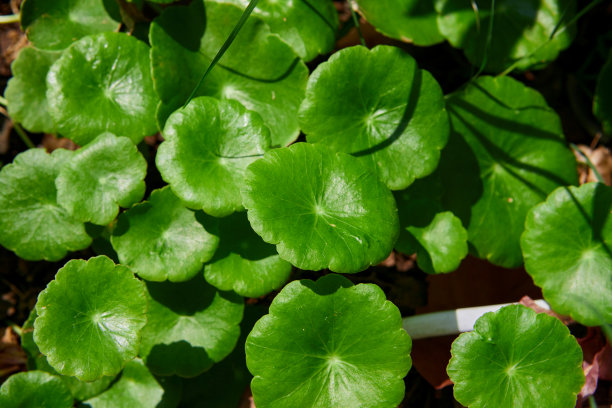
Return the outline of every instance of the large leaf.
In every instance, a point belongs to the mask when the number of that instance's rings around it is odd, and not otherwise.
[[[53,368],[62,375],[74,376],[83,381],[92,381],[105,376],[116,376],[128,360],[134,359],[138,351],[140,340],[140,332],[146,322],[146,299],[144,295],[144,284],[135,277],[127,267],[115,265],[108,257],[101,256],[87,260],[71,260],[57,273],[55,278],[39,296],[36,305],[37,318],[34,324],[34,340]]]
[[[143,333],[140,355],[152,372],[161,375],[169,375],[174,374],[186,377],[193,377],[209,369],[214,363],[223,360],[233,349],[240,333],[239,324],[242,318],[244,306],[243,299],[232,292],[219,292],[204,281],[201,274],[190,281],[178,283],[147,283],[149,308],[148,321]]]
[[[354,273],[362,270],[385,259],[390,252],[399,232],[397,209],[391,192],[377,179],[376,175],[362,166],[357,159],[342,153],[335,153],[324,146],[298,143],[286,148],[276,149],[269,152],[261,159],[250,165],[246,173],[246,187],[243,193],[243,199],[252,228],[268,243],[276,244],[279,255],[301,269],[317,270],[328,268],[336,272]]]
[[[189,280],[201,271],[203,263],[211,259],[220,239],[198,221],[195,214],[183,206],[181,202],[172,192],[168,186],[162,189],[153,191],[147,201],[135,206],[121,215],[111,237],[112,246],[116,251],[121,263],[131,267],[133,271],[143,278],[152,281],[160,281],[169,280],[175,282]]]
[[[591,183],[578,187],[560,188],[551,193],[545,202],[532,209],[527,218],[525,231],[521,238],[521,245],[525,259],[525,268],[532,277],[535,283],[543,289],[544,296],[556,312],[571,316],[576,320],[587,325],[600,325],[605,322],[612,323],[612,188],[598,183]]]
[[[146,174],[147,163],[133,143],[127,137],[118,137],[106,132],[98,137],[88,145],[78,150],[67,164],[63,166],[55,182],[57,187],[57,200],[76,220],[87,221],[99,225],[109,224],[117,215],[120,207],[128,207],[142,199],[145,191],[144,178]]]
[[[481,77],[465,89],[452,94],[446,103],[451,117],[453,134],[440,162],[441,175],[444,187],[444,205],[458,216],[467,228],[472,252],[476,255],[500,266],[518,267],[522,262],[519,240],[524,227],[525,217],[529,209],[545,199],[548,193],[561,185],[573,184],[577,182],[575,159],[565,143],[559,118],[539,93],[508,77]]]
[[[441,89],[436,81],[429,73],[418,68],[414,59],[399,48],[387,46],[379,46],[371,50],[358,46],[339,51],[314,71],[309,80],[305,99],[300,108],[300,124],[309,142],[325,144],[335,150],[353,154],[366,166],[376,172],[390,189],[404,189],[417,178],[426,176],[437,167],[441,149],[445,146],[449,133],[448,118]]]
[[[259,297],[281,287],[287,280],[291,272],[291,264],[280,258],[274,246],[264,242],[252,229],[245,213],[238,213],[219,220],[219,229],[220,245],[212,260],[205,267],[204,272],[207,282],[224,291],[232,290],[241,296],[250,297]]]
[[[13,76],[9,81],[4,95],[8,101],[8,112],[12,120],[21,123],[23,127],[33,132],[55,133],[55,126],[49,112],[48,102],[46,96],[47,85],[46,78],[50,67],[60,56],[60,52],[44,51],[29,46],[21,50],[18,57],[11,65],[11,71]]]
[[[200,97],[191,101],[188,106],[174,113],[169,117],[163,132],[165,140],[159,148],[155,162],[164,180],[168,182],[177,196],[190,208],[201,209],[214,216],[221,217],[243,209],[240,190],[243,185],[245,168],[270,148],[269,132],[258,114],[247,110],[238,102],[230,100],[218,100],[208,97]]]
[[[270,313],[257,322],[246,341],[247,366],[255,377],[251,385],[255,404],[260,408],[300,407],[396,407],[404,398],[404,384],[402,380],[411,366],[410,352],[412,340],[403,329],[400,312],[391,302],[387,301],[382,290],[374,284],[352,285],[350,281],[338,275],[328,275],[315,282],[308,280],[295,281],[288,284],[274,300],[270,308]]]
[[[259,113],[270,130],[272,145],[283,146],[295,140],[299,133],[296,113],[303,97],[307,78],[307,69],[290,47],[277,36],[270,33],[268,26],[256,17],[251,15],[223,57],[198,90],[197,95],[207,95],[222,99],[231,99],[239,101],[248,109]],[[189,7],[180,6],[169,8],[151,24],[150,37],[153,75],[156,89],[162,101],[158,113],[158,119],[162,127],[167,117],[175,110],[183,105],[242,14],[242,9],[233,5],[207,2],[204,9],[204,0],[194,0]]]
[[[120,17],[118,4],[111,0],[25,0],[21,6],[21,25],[31,42],[38,48],[53,50],[61,50],[67,47],[73,42],[87,35],[104,32],[117,31],[120,25]]]
[[[57,261],[64,257],[68,252],[83,249],[91,244],[91,239],[87,234],[83,224],[75,219],[62,207],[56,201],[57,194],[55,180],[61,168],[72,156],[72,152],[62,149],[55,150],[52,154],[48,154],[42,149],[30,149],[18,155],[12,164],[4,166],[0,172],[0,244],[13,251],[21,258],[29,260],[42,260]]]
[[[260,0],[252,14],[259,17],[270,26],[271,31],[278,34],[282,40],[289,44],[298,55],[305,60],[309,61],[321,54],[327,53],[333,50],[336,39],[336,34],[339,25],[337,12],[332,1],[326,0],[304,0],[292,1]],[[245,8],[251,0],[214,0],[218,2],[233,3]]]
[[[76,144],[84,145],[100,134],[107,131],[116,134],[128,136],[137,144],[145,136],[156,133],[155,111],[158,101],[153,86],[150,70],[149,49],[145,43],[123,33],[105,33],[83,38],[64,51],[59,59],[52,66],[47,77],[47,98],[49,102],[50,112],[59,133],[73,140]]]
[[[359,11],[378,31],[390,37],[423,46],[431,45],[441,42],[445,39],[438,30],[437,15],[432,0],[428,0],[356,0]]]
[[[611,49],[606,62],[599,74],[595,91],[593,110],[596,117],[601,121],[604,133],[609,136],[612,135],[612,51]]]
[[[453,46],[463,49],[467,58],[476,66],[480,66],[484,58],[485,68],[489,71],[498,72],[517,62],[517,68],[524,69],[541,66],[557,58],[560,51],[569,46],[575,34],[575,25],[567,25],[574,15],[576,5],[574,0],[498,0],[494,2],[490,0],[469,1],[459,0],[434,0],[438,15],[438,26],[440,31]],[[492,32],[488,30],[492,23]],[[492,3],[496,7],[491,10]]]
[[[582,351],[576,340],[562,322],[546,314],[537,314],[532,310],[520,305],[512,305],[484,315],[476,323],[473,332],[461,334],[454,342],[451,350],[452,356],[447,371],[454,384],[454,396],[463,405],[475,408],[493,407],[500,408],[538,408],[542,407],[571,408],[575,406],[578,393],[584,382],[584,375],[582,371]]]

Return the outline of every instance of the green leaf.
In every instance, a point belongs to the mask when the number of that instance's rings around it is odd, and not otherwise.
[[[379,31],[389,37],[423,46],[429,46],[444,41],[444,38],[438,29],[436,12],[432,1],[412,0],[356,0],[360,14]]]
[[[46,78],[50,67],[60,56],[60,52],[44,51],[29,46],[21,50],[17,58],[11,65],[13,76],[9,81],[4,95],[8,101],[8,114],[14,121],[22,124],[24,128],[32,132],[55,133],[55,126],[49,112],[48,102],[46,96]]]
[[[0,244],[13,251],[21,258],[28,260],[41,260],[56,261],[62,259],[68,252],[87,248],[91,243],[91,238],[87,235],[83,224],[75,219],[57,203],[55,180],[62,166],[73,157],[73,152],[59,148],[49,155],[42,149],[30,149],[18,155],[12,164],[5,165],[0,172]]]
[[[279,257],[274,246],[266,243],[254,232],[249,223],[245,213],[239,213],[219,220],[220,245],[212,260],[204,267],[204,275],[207,282],[224,291],[232,290],[241,296],[250,297],[259,297],[281,287],[289,278],[291,271],[291,264]]]
[[[545,64],[556,59],[559,53],[570,45],[575,34],[575,25],[566,26],[574,15],[576,6],[575,0],[550,0],[544,1],[524,0],[517,4],[516,0],[476,1],[454,0],[435,0],[435,7],[438,13],[438,27],[443,36],[455,47],[463,49],[467,58],[473,65],[480,66],[484,58],[486,71],[499,72],[515,63],[519,69],[540,68]],[[491,19],[493,19],[491,33],[490,31]],[[491,10],[492,3],[495,8]],[[554,37],[549,39],[554,32]]]
[[[576,340],[561,321],[545,314],[537,314],[532,310],[520,305],[511,305],[494,312],[487,313],[476,322],[473,332],[461,334],[453,343],[451,350],[452,357],[447,369],[450,379],[454,382],[454,397],[462,404],[471,408],[489,407],[504,408],[537,408],[542,407],[573,408],[584,381],[584,375],[582,369],[582,351]]]
[[[178,283],[147,283],[149,304],[148,321],[143,333],[140,355],[152,372],[161,375],[170,375],[174,374],[185,377],[193,377],[209,369],[214,363],[223,360],[233,349],[240,333],[239,324],[242,318],[244,305],[242,298],[231,292],[220,292],[206,283],[201,275],[197,275],[192,281]]]
[[[243,191],[243,199],[252,228],[268,243],[276,244],[279,255],[301,269],[316,270],[328,268],[336,272],[351,273],[358,272],[385,259],[391,251],[399,231],[396,204],[391,192],[377,179],[376,175],[361,166],[358,159],[342,153],[335,153],[324,146],[298,143],[289,147],[270,151],[261,159],[250,165],[246,173],[246,187]]]
[[[164,379],[158,379],[152,375],[148,369],[140,359],[136,359],[127,363],[118,381],[113,384],[107,391],[99,395],[84,402],[84,407],[97,408],[168,408],[177,406],[180,395],[180,383],[178,379],[173,377],[169,377]]]
[[[593,110],[596,117],[601,121],[604,133],[607,135],[612,135],[612,50],[611,50],[606,61],[599,74],[595,91]]]
[[[437,167],[441,149],[445,146],[449,135],[449,123],[442,92],[437,82],[428,72],[419,69],[414,59],[399,48],[387,46],[379,46],[369,50],[364,47],[356,46],[339,51],[314,71],[309,80],[305,99],[300,108],[300,124],[309,142],[324,144],[337,151],[353,154],[367,167],[376,172],[389,188],[396,190],[405,188],[418,178],[428,175]]]
[[[383,292],[378,286],[371,284],[352,285],[350,281],[338,275],[328,275],[315,282],[308,280],[293,281],[279,293],[270,307],[270,313],[258,321],[246,341],[247,366],[255,377],[251,385],[255,404],[262,408],[298,407],[396,407],[404,398],[404,377],[410,368],[411,339],[403,329],[400,312],[391,302],[387,301]]]
[[[219,237],[212,234],[206,226],[199,223],[194,213],[184,207],[180,200],[173,194],[169,186],[162,189],[153,191],[148,201],[137,205],[120,215],[111,239],[112,244],[117,253],[122,264],[127,265],[142,278],[152,281],[160,281],[169,280],[175,282],[190,280],[202,269],[203,263],[211,259],[218,245]]]
[[[591,183],[578,187],[560,188],[551,193],[545,202],[532,209],[527,217],[525,231],[521,238],[521,245],[525,259],[525,267],[537,286],[542,287],[545,298],[556,312],[570,316],[576,321],[592,326],[612,323],[612,249],[612,188],[600,183]]]
[[[201,97],[193,100],[183,109],[177,111],[169,117],[163,132],[165,141],[159,146],[156,163],[164,180],[169,183],[173,191],[189,208],[202,209],[213,216],[222,217],[243,209],[240,190],[244,182],[244,173],[247,166],[261,156],[270,148],[270,139],[269,132],[258,114],[247,110],[239,102],[228,100],[218,100],[208,97]]]
[[[221,99],[231,99],[240,102],[248,109],[260,114],[271,133],[271,141],[274,146],[284,146],[295,140],[299,134],[297,111],[304,95],[308,70],[289,46],[276,35],[270,33],[268,26],[256,17],[251,15],[219,63],[210,73],[196,95],[206,95]],[[206,2],[205,8],[203,0],[194,0],[189,7],[180,6],[168,8],[152,23],[150,33],[152,69],[156,89],[162,101],[158,111],[158,119],[162,127],[168,115],[183,105],[242,14],[242,9],[234,5]]]
[[[82,381],[92,381],[105,376],[114,376],[120,372],[126,362],[134,358],[139,350],[140,332],[146,322],[146,299],[144,295],[144,284],[133,276],[128,268],[114,264],[108,257],[100,256],[87,260],[71,260],[57,273],[55,278],[39,296],[36,306],[38,317],[34,324],[34,340],[53,368],[62,375],[75,376]]]
[[[333,50],[336,40],[336,33],[339,27],[338,14],[332,1],[326,0],[303,0],[293,1],[260,0],[252,14],[259,17],[270,26],[271,31],[279,35],[281,39],[291,46],[296,53],[305,61],[309,61],[321,54],[325,54]],[[250,0],[214,0],[218,2],[233,3],[244,8],[248,5]]]
[[[5,381],[0,390],[0,405],[4,408],[26,408],[30,407],[43,408],[69,408],[73,406],[73,399],[69,391],[59,378],[42,371],[31,371],[27,372],[22,372],[12,375]]]
[[[21,25],[26,34],[35,47],[52,50],[61,50],[67,47],[73,42],[87,35],[118,30],[120,25],[120,17],[118,4],[114,1],[108,0],[25,0],[21,7]]]
[[[133,143],[127,137],[119,137],[106,133],[99,136],[86,146],[76,151],[73,157],[60,171],[56,181],[58,202],[76,219],[99,225],[107,225],[117,216],[120,206],[126,208],[141,200],[145,191],[144,179],[146,174],[147,163]]]
[[[577,180],[576,164],[573,154],[566,146],[559,118],[539,93],[508,77],[480,77],[465,89],[452,94],[447,101],[447,107],[450,113],[453,133],[448,147],[443,153],[440,166],[444,190],[444,206],[458,216],[467,228],[472,253],[497,265],[508,267],[519,267],[522,262],[519,240],[524,228],[524,220],[529,209],[545,199],[548,193],[561,185],[575,184]]]
[[[137,144],[145,136],[153,134],[157,131],[155,111],[158,100],[153,87],[150,71],[149,47],[142,42],[123,33],[104,33],[83,38],[75,43],[63,52],[61,57],[52,65],[47,78],[47,98],[49,102],[50,112],[59,133],[80,145],[85,145],[104,131],[127,136]]]

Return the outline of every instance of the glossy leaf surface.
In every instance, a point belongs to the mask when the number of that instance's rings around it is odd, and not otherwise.
[[[316,270],[328,268],[335,272],[354,273],[362,270],[385,259],[391,251],[399,230],[396,205],[392,194],[378,179],[375,174],[363,167],[356,158],[342,153],[336,153],[323,146],[304,143],[298,143],[289,147],[270,151],[261,159],[249,166],[246,173],[246,187],[243,193],[243,201],[252,227],[266,242],[276,244],[279,255],[301,269]]]
[[[240,102],[248,109],[259,113],[270,130],[272,146],[283,146],[295,140],[299,133],[296,113],[304,95],[308,70],[291,48],[276,35],[270,33],[268,26],[255,16],[250,16],[238,35],[217,66],[213,69],[195,96],[206,95],[221,99],[231,99]],[[169,8],[151,24],[150,39],[152,46],[152,67],[155,87],[162,101],[157,115],[162,128],[167,117],[175,110],[183,105],[244,11],[235,5],[206,2],[205,8],[203,0],[196,0],[188,7],[181,6]]]
[[[473,254],[504,267],[518,267],[522,262],[519,240],[524,227],[525,217],[529,209],[545,199],[547,195],[558,186],[577,183],[575,158],[565,143],[559,117],[547,104],[539,93],[508,77],[480,77],[470,86],[453,94],[446,102],[451,118],[453,133],[448,147],[443,154],[440,166],[443,185],[445,206],[460,218],[466,227]]]
[[[228,100],[221,101],[208,97],[200,97],[191,101],[187,107],[176,112],[169,117],[163,132],[165,142],[159,147],[156,163],[164,180],[168,182],[174,192],[189,208],[202,209],[213,216],[222,217],[243,209],[240,191],[244,182],[244,173],[247,166],[261,156],[270,148],[269,131],[258,114],[247,110],[239,102]]]
[[[525,259],[525,268],[534,280],[535,284],[542,287],[545,298],[556,312],[570,316],[577,321],[590,326],[612,323],[612,239],[612,188],[598,183],[590,183],[579,187],[559,188],[549,195],[546,201],[533,209],[527,217],[525,231],[521,238],[521,245]]]
[[[283,289],[270,306],[270,313],[258,321],[248,337],[246,345],[247,365],[254,377],[251,386],[256,406],[264,408],[305,406],[312,407],[396,407],[404,398],[404,384],[402,380],[411,366],[410,352],[412,340],[403,329],[400,312],[391,302],[387,301],[382,290],[374,284],[353,285],[349,280],[337,275],[328,275],[315,282],[309,280],[293,281]]]
[[[244,304],[242,298],[231,292],[220,292],[205,282],[202,276],[198,275],[191,281],[179,283],[157,283],[151,282],[147,283],[148,292],[149,310],[147,315],[148,321],[143,333],[140,355],[152,372],[161,375],[170,375],[174,374],[185,377],[193,377],[209,369],[214,363],[223,360],[233,349],[240,333],[239,324],[242,318]]]
[[[241,296],[250,297],[259,297],[281,287],[287,280],[291,272],[291,264],[279,257],[274,246],[264,242],[252,229],[245,213],[238,213],[219,220],[219,231],[220,245],[212,260],[205,266],[204,273],[207,282],[224,291],[232,290]]]
[[[595,94],[593,110],[596,117],[601,121],[604,133],[607,135],[612,135],[612,51],[610,51],[607,61],[599,73]]]
[[[24,128],[32,132],[39,132],[54,133],[55,126],[49,112],[48,102],[46,96],[46,78],[50,67],[60,56],[60,52],[44,51],[29,46],[21,50],[17,58],[11,66],[13,76],[9,81],[4,95],[8,101],[8,112],[13,121],[23,124]]]
[[[454,342],[451,349],[452,357],[447,369],[449,375],[454,384],[454,396],[463,405],[476,408],[485,407],[511,408],[518,407],[530,408],[547,407],[570,408],[575,406],[578,393],[584,382],[584,375],[582,371],[582,351],[576,340],[563,323],[554,317],[537,313],[521,305],[511,305],[503,308],[496,312],[490,312],[478,319],[472,332],[462,334]]]
[[[306,97],[300,108],[300,124],[309,142],[323,144],[337,151],[353,154],[367,167],[376,172],[390,189],[404,189],[417,178],[426,176],[436,168],[440,155],[440,151],[446,144],[449,133],[448,118],[441,89],[433,77],[429,73],[418,68],[414,59],[399,48],[387,46],[379,46],[371,50],[358,46],[339,51],[314,71],[309,80]]]
[[[53,50],[61,50],[67,47],[73,42],[87,35],[118,30],[120,23],[119,7],[116,2],[108,0],[25,0],[21,7],[21,25],[29,39],[37,48]]]
[[[117,215],[120,207],[128,207],[142,199],[145,191],[144,178],[146,174],[147,163],[133,143],[127,137],[119,137],[106,133],[99,136],[86,146],[76,151],[73,157],[61,170],[55,182],[57,187],[57,200],[74,218],[84,222],[86,221],[99,225],[109,224]]]
[[[76,220],[62,207],[56,201],[57,190],[55,184],[55,180],[62,166],[72,158],[73,153],[59,148],[49,155],[42,149],[30,149],[18,155],[12,164],[5,165],[0,172],[0,244],[13,251],[20,257],[27,260],[40,260],[57,261],[64,257],[68,252],[83,249],[91,244],[91,239],[86,233],[83,223]]]
[[[47,98],[50,104],[50,112],[59,133],[80,145],[86,144],[103,132],[109,132],[128,137],[138,144],[144,137],[156,133],[155,111],[158,101],[153,86],[150,70],[149,48],[142,42],[123,33],[104,33],[83,38],[64,51],[61,56],[52,66],[47,77]]]
[[[51,375],[42,371],[30,371],[26,372],[21,372],[10,376],[2,385],[0,389],[0,405],[4,408],[25,408],[29,407],[44,408],[69,408],[73,406],[73,399],[68,389],[62,382],[59,377]]]
[[[136,278],[127,267],[116,265],[107,257],[101,256],[87,260],[71,260],[57,273],[55,278],[39,296],[36,305],[37,318],[34,324],[34,340],[53,368],[61,374],[76,377],[83,381],[92,381],[105,376],[113,376],[119,373],[127,361],[133,359],[137,354],[140,342],[140,331],[145,326],[147,305],[144,293],[144,284]]]
[[[189,280],[201,271],[203,263],[211,259],[220,239],[198,221],[194,212],[187,209],[168,187],[153,191],[146,202],[137,205],[120,215],[111,239],[112,244],[122,264],[127,265],[142,278],[151,281],[161,281],[168,280],[176,282]]]

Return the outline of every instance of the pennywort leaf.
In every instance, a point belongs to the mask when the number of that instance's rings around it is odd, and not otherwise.
[[[29,371],[15,374],[9,377],[2,385],[0,389],[0,405],[4,408],[23,408],[28,407],[51,408],[69,408],[73,406],[73,399],[68,389],[57,376],[52,375],[42,371]]]

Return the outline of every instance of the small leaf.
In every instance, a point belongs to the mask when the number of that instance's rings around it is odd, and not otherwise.
[[[137,144],[145,136],[156,133],[155,111],[158,100],[154,90],[150,70],[149,48],[145,43],[123,33],[104,33],[83,38],[64,51],[59,59],[52,65],[47,78],[47,98],[49,102],[50,112],[59,133],[80,145],[86,144],[103,132],[108,132],[127,136]]]
[[[58,52],[40,50],[33,47],[26,47],[21,50],[17,58],[11,65],[11,71],[13,76],[9,81],[4,95],[8,101],[8,114],[14,121],[22,124],[24,128],[32,132],[55,133],[55,126],[49,112],[48,102],[46,96],[47,85],[46,80],[47,74],[52,64],[62,55]]]
[[[165,141],[160,145],[156,159],[156,163],[164,180],[169,183],[173,191],[189,208],[202,209],[213,216],[222,217],[243,209],[240,190],[244,182],[244,172],[247,166],[269,149],[270,145],[269,131],[258,114],[247,110],[239,102],[228,100],[219,101],[209,97],[201,97],[193,100],[183,109],[177,111],[169,117],[163,132]]]
[[[104,0],[25,0],[21,7],[21,25],[29,39],[37,48],[52,50],[61,50],[67,47],[73,42],[87,35],[118,30],[120,25],[120,17],[118,4],[114,1]]]
[[[42,149],[30,149],[18,155],[12,164],[4,166],[0,172],[0,244],[13,251],[21,258],[28,260],[41,260],[56,261],[62,259],[68,252],[87,248],[91,243],[91,239],[86,233],[83,223],[76,220],[63,208],[57,202],[55,180],[62,166],[73,157],[73,152],[62,149],[55,150],[52,154],[48,154]]]
[[[324,146],[298,143],[286,148],[276,149],[269,152],[261,159],[250,165],[246,173],[246,187],[243,191],[243,199],[252,228],[267,242],[276,245],[279,256],[301,269],[316,270],[328,268],[335,272],[356,273],[385,259],[391,251],[399,231],[397,209],[392,194],[377,178],[375,174],[362,167],[357,159],[342,153],[335,153]]]
[[[62,167],[56,181],[58,202],[76,219],[100,225],[107,225],[117,216],[120,206],[125,208],[141,200],[145,191],[144,178],[146,174],[147,163],[133,143],[127,137],[117,137],[106,132],[98,137],[88,145],[76,151],[71,161]]]
[[[525,268],[538,286],[542,288],[546,299],[557,313],[569,315],[577,321],[590,326],[612,323],[612,245],[612,188],[600,183],[590,183],[579,187],[559,188],[552,192],[545,202],[532,209],[527,218],[524,232],[521,238],[521,245],[525,259]]]
[[[53,368],[62,375],[75,376],[82,381],[92,381],[105,376],[114,376],[120,372],[126,362],[134,358],[139,350],[140,332],[146,322],[146,302],[143,283],[134,277],[128,268],[115,264],[103,255],[87,260],[71,260],[57,273],[55,278],[39,296],[36,306],[38,317],[34,324],[34,340]]]
[[[274,246],[266,243],[252,230],[245,213],[237,213],[231,216],[219,220],[220,245],[212,260],[205,266],[204,273],[207,282],[224,291],[232,290],[241,296],[250,297],[259,297],[281,287],[287,280],[291,272],[291,264],[280,258]]]
[[[22,372],[12,375],[5,381],[0,390],[0,405],[4,408],[26,408],[30,407],[43,408],[69,408],[73,406],[73,399],[69,391],[59,378],[42,371],[30,371],[26,372]]]
[[[612,50],[611,50],[606,61],[599,74],[595,91],[593,110],[596,117],[601,121],[604,133],[609,136],[612,136]]]
[[[411,367],[410,353],[411,339],[403,329],[400,312],[391,302],[387,301],[383,292],[378,286],[371,284],[352,285],[350,281],[338,275],[328,275],[315,282],[309,280],[293,281],[279,293],[270,307],[270,313],[258,321],[246,341],[247,366],[255,377],[251,385],[255,404],[260,408],[300,407],[396,407],[404,398],[404,383],[402,379]]]
[[[122,264],[127,265],[142,278],[152,281],[168,281],[177,282],[189,280],[201,271],[203,263],[211,259],[220,239],[211,233],[205,226],[198,222],[194,213],[184,207],[180,200],[173,194],[168,186],[162,189],[153,191],[148,201],[137,205],[120,215],[111,239],[112,244],[117,253]]]
[[[356,0],[361,15],[379,31],[389,37],[423,46],[428,46],[444,41],[444,36],[438,31],[437,15],[432,1],[412,0]]]
[[[387,46],[379,46],[371,50],[358,46],[339,51],[314,71],[309,80],[305,99],[300,108],[300,124],[309,142],[323,144],[337,151],[353,154],[367,167],[376,172],[382,181],[390,188],[395,190],[405,188],[418,178],[428,175],[437,167],[441,149],[445,146],[449,133],[449,123],[442,92],[436,81],[429,73],[418,68],[414,59],[399,48]]]
[[[454,384],[454,396],[460,403],[471,408],[489,407],[504,408],[535,408],[540,407],[573,408],[576,403],[577,395],[585,381],[581,366],[582,362],[582,352],[576,340],[561,321],[545,314],[537,314],[532,310],[520,305],[512,305],[484,315],[476,323],[473,332],[461,334],[454,342],[451,349],[452,356],[447,371]]]
[[[201,275],[197,275],[192,281],[178,283],[147,283],[149,308],[147,324],[143,332],[140,355],[152,372],[161,375],[177,375],[185,377],[193,377],[209,369],[214,363],[222,360],[233,350],[240,333],[239,324],[242,318],[244,306],[243,299],[232,292],[220,292],[206,283]]]

